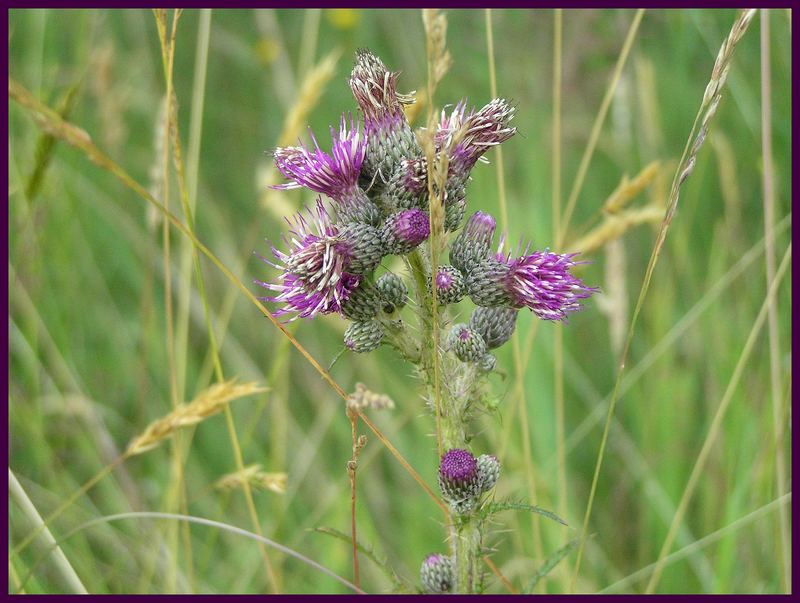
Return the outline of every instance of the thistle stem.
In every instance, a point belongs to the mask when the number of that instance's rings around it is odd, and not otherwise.
[[[439,413],[437,424],[437,437],[441,439],[443,450],[457,449],[468,449],[468,410],[478,393],[475,387],[477,372],[474,365],[455,360],[442,349],[436,349],[433,343],[433,332],[436,320],[440,334],[443,330],[443,307],[439,307],[434,315],[427,283],[431,281],[426,259],[418,248],[408,256],[409,267],[415,284],[417,306],[420,318],[419,341],[416,347],[419,351],[419,372],[426,385],[432,404],[436,404],[436,393],[434,389],[434,354],[438,354],[438,365],[440,370]],[[473,513],[462,515],[453,514],[453,523],[449,529],[451,554],[455,560],[455,582],[453,593],[475,593],[479,583],[478,565],[482,540],[481,523]]]

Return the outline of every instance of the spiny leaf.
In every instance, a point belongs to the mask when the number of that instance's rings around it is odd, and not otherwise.
[[[563,559],[578,545],[580,538],[575,538],[551,555],[532,577],[524,591],[525,594],[532,594],[539,581],[544,577]]]
[[[414,588],[405,580],[396,574],[393,569],[389,566],[387,561],[378,557],[371,547],[366,547],[357,541],[356,546],[357,550],[374,563],[387,577],[394,585],[397,592],[414,592]],[[331,527],[322,526],[311,529],[313,531],[335,537],[352,545],[352,540],[351,536]]]
[[[484,508],[484,517],[487,517],[495,513],[506,510],[522,510],[536,513],[555,521],[565,526],[568,526],[567,522],[562,519],[554,513],[536,506],[525,503],[512,501],[504,501],[502,502],[495,502],[488,505]]]

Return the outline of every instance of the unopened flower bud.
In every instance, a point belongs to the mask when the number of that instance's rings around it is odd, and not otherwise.
[[[393,306],[390,310],[385,313],[390,314],[396,309],[400,309],[404,307],[407,301],[408,289],[402,278],[396,274],[387,272],[378,278],[375,285],[380,294],[383,304]],[[386,306],[383,311],[386,311]]]
[[[400,211],[388,217],[384,222],[382,232],[384,242],[389,253],[397,255],[403,255],[408,253],[428,238],[430,231],[429,218],[427,213],[419,209],[410,209]]]
[[[509,340],[513,334],[515,327],[518,310],[511,308],[478,306],[473,313],[470,320],[470,327],[477,331],[481,334],[489,349],[494,349],[499,347]]]
[[[359,275],[367,274],[373,271],[378,265],[387,252],[380,230],[367,224],[359,223],[350,223],[341,228],[341,239],[350,245],[350,258],[349,271],[354,274]]]
[[[463,298],[465,291],[464,278],[460,271],[453,266],[443,265],[438,267],[436,275],[433,279],[436,287],[437,297],[437,303],[445,305],[456,303]],[[430,282],[428,282],[428,287],[430,290]]]
[[[505,279],[509,269],[506,264],[496,259],[487,259],[472,267],[467,274],[466,283],[467,293],[476,305],[489,307],[510,306],[512,299],[505,287]]]
[[[479,211],[471,216],[461,231],[452,243],[449,255],[451,264],[466,274],[475,266],[482,261],[490,257],[493,238],[496,226],[495,220],[490,214]]]
[[[490,353],[486,353],[477,363],[479,369],[486,373],[493,371],[496,365],[496,357]]]
[[[379,322],[370,319],[370,321],[356,322],[351,323],[346,330],[344,336],[344,344],[350,350],[359,353],[369,352],[375,349],[381,344],[384,334],[383,328]]]
[[[341,304],[341,312],[347,318],[358,321],[368,321],[376,316],[380,307],[381,301],[380,294],[376,287],[366,280],[359,284]]]
[[[484,493],[492,489],[498,480],[501,466],[497,458],[493,455],[488,455],[484,454],[479,456],[477,460],[478,474],[479,472],[481,483],[481,489]]]
[[[420,577],[423,588],[427,593],[446,593],[452,590],[454,583],[455,566],[452,557],[439,554],[431,554],[426,557],[421,566],[420,571]]]
[[[450,333],[450,345],[454,352],[457,358],[463,362],[477,362],[486,354],[487,350],[486,345],[481,335],[476,331],[463,324],[455,324]]]

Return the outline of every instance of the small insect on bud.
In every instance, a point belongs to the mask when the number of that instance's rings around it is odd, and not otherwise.
[[[476,331],[463,324],[455,324],[451,330],[449,340],[450,346],[457,358],[463,362],[479,362],[487,352],[486,345],[481,335]]]
[[[386,273],[377,279],[376,283],[376,287],[379,292],[383,306],[381,307],[386,314],[392,314],[397,309],[401,309],[406,305],[408,294],[408,288],[401,277],[392,273]]]
[[[456,303],[462,299],[465,292],[464,279],[460,271],[453,266],[443,265],[438,267],[436,275],[433,279],[436,287],[437,297],[437,302],[444,305],[452,304]],[[427,288],[431,288],[430,281]]]
[[[426,557],[421,566],[420,571],[420,577],[423,588],[427,593],[446,593],[452,590],[454,583],[454,563],[452,557],[439,554],[431,554]]]
[[[378,321],[365,321],[363,322],[353,322],[346,330],[344,336],[344,344],[350,350],[359,353],[369,352],[377,348],[381,343],[384,336],[384,332],[382,327]]]

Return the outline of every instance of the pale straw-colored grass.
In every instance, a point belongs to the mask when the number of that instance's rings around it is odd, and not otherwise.
[[[239,384],[234,380],[215,384],[202,392],[189,403],[180,404],[168,414],[150,423],[144,431],[131,440],[125,452],[126,456],[134,456],[155,448],[183,428],[195,425],[223,411],[230,402],[243,397],[267,391],[265,387],[261,386],[254,382]]]

